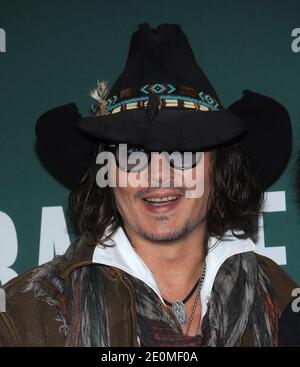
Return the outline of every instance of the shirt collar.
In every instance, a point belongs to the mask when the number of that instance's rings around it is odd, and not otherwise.
[[[118,268],[131,275],[141,280],[149,286],[158,296],[163,303],[165,303],[160,292],[152,272],[134,249],[121,226],[111,235],[111,239],[106,240],[104,243],[110,245],[115,244],[115,246],[105,247],[98,245],[95,248],[92,257],[92,262],[112,266]],[[255,250],[255,244],[250,238],[244,239],[239,239],[231,235],[229,230],[225,235],[225,239],[221,241],[214,237],[210,237],[208,243],[208,253],[206,259],[206,273],[202,287],[201,294],[201,310],[202,318],[207,309],[207,305],[216,275],[219,269],[226,259],[234,255]]]

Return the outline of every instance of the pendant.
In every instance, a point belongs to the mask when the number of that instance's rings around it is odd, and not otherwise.
[[[182,325],[186,323],[186,316],[184,304],[179,300],[177,300],[172,303],[172,310],[181,325]]]

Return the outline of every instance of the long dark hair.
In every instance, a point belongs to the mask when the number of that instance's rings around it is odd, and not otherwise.
[[[210,204],[207,215],[207,235],[222,239],[227,231],[231,231],[233,235],[239,238],[252,238],[255,242],[258,230],[258,221],[264,197],[264,191],[261,177],[255,168],[247,154],[237,142],[230,145],[219,147],[211,151],[212,155],[211,177]],[[96,174],[101,166],[96,163],[96,154],[101,151],[101,146],[93,158],[93,162],[78,187],[71,191],[69,198],[69,212],[80,234],[85,234],[97,243],[103,242],[108,237],[104,237],[106,229],[110,227],[109,236],[113,233],[117,227],[123,223],[122,219],[117,210],[112,188],[108,186],[101,189],[96,182]]]

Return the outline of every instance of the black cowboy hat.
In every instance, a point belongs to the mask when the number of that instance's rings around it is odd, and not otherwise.
[[[78,184],[86,171],[97,146],[102,141],[123,142],[142,146],[149,151],[186,151],[211,149],[238,139],[262,175],[266,189],[279,177],[289,158],[291,150],[291,127],[289,115],[283,106],[271,98],[248,90],[244,90],[242,99],[234,103],[227,109],[223,107],[212,86],[196,62],[191,48],[179,25],[171,24],[163,24],[154,29],[144,23],[139,25],[139,29],[133,34],[125,68],[109,92],[106,84],[98,83],[98,88],[91,93],[98,101],[98,105],[92,109],[95,116],[82,118],[76,105],[72,103],[48,111],[39,118],[36,125],[36,133],[43,159],[54,175],[72,189]]]
[[[94,98],[98,100],[98,107],[93,109],[94,116],[81,118],[76,126],[84,132],[98,138],[116,142],[123,142],[142,145],[148,151],[176,150],[183,151],[197,150],[219,145],[235,138],[245,131],[245,127],[242,121],[235,115],[223,107],[213,87],[196,61],[193,52],[186,36],[177,24],[161,24],[156,29],[150,28],[147,23],[141,23],[132,36],[125,68],[110,90],[99,82],[93,93]],[[107,93],[102,94],[105,88]]]

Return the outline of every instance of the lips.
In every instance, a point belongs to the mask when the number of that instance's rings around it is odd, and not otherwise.
[[[144,198],[144,200],[150,203],[155,204],[160,204],[170,202],[178,199],[179,197],[179,195],[175,195],[171,196],[159,197],[148,198]]]
[[[175,207],[182,196],[182,195],[175,191],[168,191],[164,190],[166,191],[157,191],[145,196],[143,200],[145,204],[146,208],[152,211],[164,211],[169,210]]]

